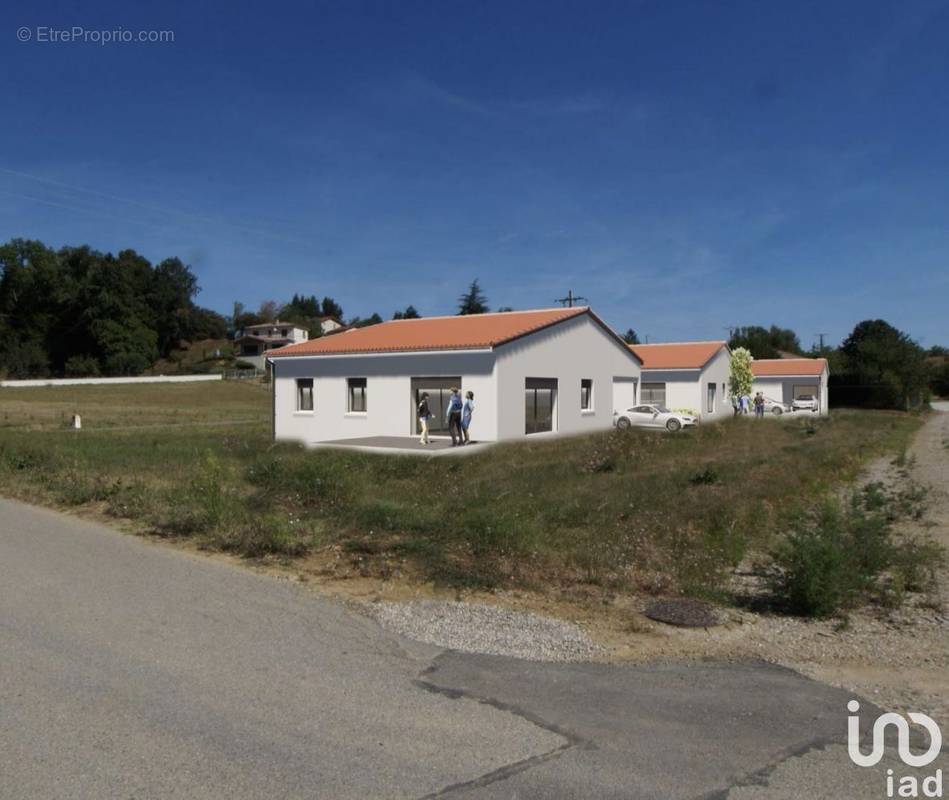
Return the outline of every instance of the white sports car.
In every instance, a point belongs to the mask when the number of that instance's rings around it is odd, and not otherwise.
[[[634,427],[664,428],[671,432],[675,432],[684,427],[695,426],[698,421],[696,417],[684,414],[673,412],[662,406],[656,405],[640,405],[628,409],[622,412],[614,412],[614,426],[622,431]]]
[[[814,395],[808,394],[802,394],[795,398],[792,404],[793,411],[808,410],[816,413],[819,409],[817,398]]]

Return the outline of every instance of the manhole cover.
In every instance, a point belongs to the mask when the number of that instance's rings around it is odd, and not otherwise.
[[[705,602],[692,599],[670,599],[653,602],[645,608],[644,613],[646,617],[659,622],[682,627],[705,628],[714,626],[720,623],[714,607]]]

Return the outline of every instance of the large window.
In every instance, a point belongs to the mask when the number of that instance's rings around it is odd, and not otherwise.
[[[348,411],[351,413],[363,413],[367,411],[367,378],[350,378],[348,381]]]
[[[313,378],[296,379],[297,395],[297,411],[308,412],[314,410],[313,393]]]
[[[592,379],[581,379],[580,388],[581,410],[589,411],[593,409],[593,383]]]
[[[707,390],[707,400],[706,409],[708,414],[713,414],[715,411],[716,389],[716,383],[708,383]]]
[[[640,397],[640,401],[645,404],[665,406],[666,402],[666,384],[655,382],[643,382],[641,386]]]

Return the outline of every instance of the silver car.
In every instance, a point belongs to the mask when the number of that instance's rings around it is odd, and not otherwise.
[[[792,406],[766,397],[764,404],[764,408],[765,412],[778,416],[792,411]]]

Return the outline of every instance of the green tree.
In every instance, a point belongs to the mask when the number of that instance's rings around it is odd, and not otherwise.
[[[366,318],[355,317],[349,321],[348,326],[356,328],[362,328],[378,324],[383,322],[382,317],[377,313],[373,313],[372,315]]]
[[[752,391],[753,380],[752,363],[753,359],[749,350],[741,346],[731,350],[731,363],[729,379],[729,389],[731,397],[739,397],[743,395],[750,395]]]
[[[177,258],[168,258],[159,263],[152,272],[149,290],[149,304],[154,315],[154,323],[160,355],[165,357],[179,340],[193,338],[194,331],[191,327],[195,320],[193,313],[193,298],[199,291],[197,279],[190,269]],[[129,250],[130,257],[138,257]],[[141,260],[147,265],[147,261]]]
[[[413,305],[408,305],[404,311],[396,311],[393,316],[393,320],[408,319],[417,319],[421,317]]]
[[[761,359],[780,358],[783,353],[787,352],[799,355],[803,353],[800,342],[796,334],[791,330],[772,325],[768,328],[757,326],[749,326],[739,327],[734,330],[729,340],[729,347],[733,350],[739,347],[743,347],[749,350],[754,358]]]
[[[929,374],[923,349],[907,335],[882,319],[861,321],[840,346],[845,374],[838,377],[838,382],[846,385],[850,401],[865,406],[902,409],[919,405],[927,395]]]
[[[487,313],[489,309],[487,305],[487,299],[480,287],[478,279],[474,279],[469,286],[467,291],[458,298],[458,315],[470,315]]]
[[[332,317],[339,320],[343,320],[343,309],[341,305],[336,302],[333,298],[325,296],[322,301],[321,311],[323,317]]]
[[[626,332],[623,336],[624,341],[628,344],[639,344],[640,341],[636,333],[633,328],[628,328]]]

